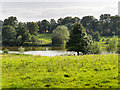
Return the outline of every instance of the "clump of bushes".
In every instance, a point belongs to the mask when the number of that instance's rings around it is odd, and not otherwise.
[[[106,44],[108,44],[110,40],[111,39],[107,39],[106,42]]]
[[[4,49],[3,54],[8,54],[9,52],[9,51],[6,47],[5,50]]]
[[[103,36],[102,41],[102,42],[106,40],[105,39]]]
[[[19,48],[18,49],[20,53],[24,53],[25,48],[21,47]]]

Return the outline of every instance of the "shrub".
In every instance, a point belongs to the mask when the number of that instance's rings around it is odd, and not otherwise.
[[[58,26],[54,31],[53,29],[52,40],[52,44],[55,45],[59,45],[67,43],[66,42],[69,38],[69,32],[67,27],[63,25],[62,26]]]
[[[107,46],[106,49],[108,52],[109,54],[110,52],[113,53],[117,51],[117,40],[114,35],[113,38],[110,40],[109,41]]]
[[[8,54],[9,52],[10,51],[6,48],[3,52],[4,54]]]
[[[105,39],[103,36],[102,41],[102,42],[106,40]]]
[[[94,42],[94,44],[93,42],[91,46],[90,49],[91,47],[91,52],[89,53],[94,54],[101,54],[101,46],[99,42]]]
[[[111,39],[107,39],[106,42],[106,44],[108,44],[110,40]]]
[[[25,48],[20,47],[19,49],[18,47],[18,49],[20,53],[24,53]]]

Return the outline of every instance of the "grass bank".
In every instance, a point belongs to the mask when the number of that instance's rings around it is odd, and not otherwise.
[[[52,34],[48,34],[46,33],[44,34],[39,34],[38,36],[39,40],[43,41],[42,42],[41,44],[51,44],[52,42]]]
[[[109,55],[94,55],[74,56],[65,56],[45,57],[38,56],[24,55],[6,55],[2,57],[2,82],[3,88],[118,88],[118,55],[115,54],[111,55],[107,54]]]

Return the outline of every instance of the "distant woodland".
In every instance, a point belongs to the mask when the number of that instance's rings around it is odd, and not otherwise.
[[[72,17],[68,16],[64,18],[59,18],[58,20],[52,19],[49,21],[45,19],[41,21],[38,20],[37,22],[19,22],[16,17],[11,16],[5,19],[4,21],[0,20],[0,31],[2,31],[2,44],[4,45],[13,46],[30,45],[40,45],[40,42],[37,36],[39,35],[37,34],[46,33],[50,34],[54,33],[54,31],[58,26],[65,26],[65,28],[63,27],[65,29],[67,26],[67,29],[69,32],[70,33],[73,27],[74,23],[78,23],[82,24],[82,25],[85,29],[85,30],[88,35],[95,36],[96,33],[100,35],[101,36],[109,36],[118,35],[118,32],[120,28],[120,16],[112,16],[109,14],[104,14],[100,15],[100,20],[97,19],[93,16],[85,16],[82,18],[76,17]],[[63,29],[62,33],[64,31]]]

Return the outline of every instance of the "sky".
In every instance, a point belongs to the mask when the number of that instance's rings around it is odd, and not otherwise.
[[[117,15],[118,13],[118,1],[120,0],[0,0],[0,20],[3,20],[9,17],[10,16],[16,16],[18,20],[18,21],[22,22],[37,21],[43,21],[41,20],[46,19],[48,20],[53,19],[57,20],[59,18],[63,18],[67,16],[78,17],[83,18],[81,17],[91,15],[98,19],[101,14],[106,14]]]

